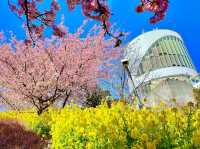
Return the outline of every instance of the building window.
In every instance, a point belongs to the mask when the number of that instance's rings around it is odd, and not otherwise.
[[[157,69],[160,68],[177,66],[181,66],[185,67],[194,68],[190,57],[188,53],[181,40],[176,37],[170,36],[166,37],[164,37],[155,42],[149,49],[145,56],[144,56],[142,61],[139,67],[138,74],[143,74],[151,70]]]

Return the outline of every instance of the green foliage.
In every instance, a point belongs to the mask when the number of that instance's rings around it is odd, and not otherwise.
[[[97,88],[96,90],[92,92],[87,94],[86,99],[86,100],[83,105],[86,107],[95,107],[101,104],[102,103],[102,99],[107,98],[105,97],[110,96],[110,92],[109,91],[105,91],[101,89]]]
[[[101,104],[101,99],[102,99],[100,94],[98,92],[94,92],[90,94],[88,94],[87,98],[86,96],[86,101],[84,102],[84,106],[87,107],[95,107]]]

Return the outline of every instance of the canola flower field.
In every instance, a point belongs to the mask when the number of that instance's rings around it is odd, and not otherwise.
[[[123,102],[117,102],[112,104],[111,109],[105,103],[95,108],[88,108],[82,109],[73,104],[63,109],[50,109],[39,116],[33,111],[15,112],[17,111],[1,112],[0,115],[0,119],[14,119],[19,121],[25,125],[29,129],[50,140],[51,140],[51,144],[50,148],[55,149],[130,149],[174,149],[196,149],[200,148],[200,108],[192,103],[190,103],[186,106],[182,107],[167,107],[164,103],[158,106],[149,108],[143,108],[139,111],[132,106],[128,105]]]

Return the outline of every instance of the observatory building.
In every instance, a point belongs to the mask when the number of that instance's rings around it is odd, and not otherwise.
[[[151,31],[144,33],[137,37],[129,43],[125,48],[125,59],[127,59],[129,63],[128,67],[133,80],[129,79],[129,87],[131,91],[133,88],[133,81],[138,94],[140,99],[147,98],[148,104],[154,105],[162,101],[169,102],[175,98],[177,102],[181,104],[189,101],[193,100],[193,96],[192,92],[193,86],[191,79],[198,75],[193,64],[191,59],[185,46],[183,40],[179,34],[173,31],[169,30],[156,29],[156,30]]]

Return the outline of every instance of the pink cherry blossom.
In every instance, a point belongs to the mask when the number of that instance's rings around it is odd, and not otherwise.
[[[34,47],[30,45],[30,39],[27,39],[25,42],[14,40],[14,50],[10,44],[4,44],[0,45],[0,83],[5,90],[4,96],[9,102],[14,104],[16,107],[20,108],[35,107],[38,111],[40,113],[51,105],[65,105],[67,101],[72,98],[77,101],[84,101],[86,89],[91,91],[96,88],[99,79],[105,79],[109,77],[109,73],[113,60],[115,60],[119,57],[121,50],[118,48],[112,49],[113,41],[104,39],[104,32],[98,27],[94,27],[85,38],[81,38],[80,30],[83,30],[81,26],[74,34],[65,31],[66,37],[57,38],[53,35],[51,39],[38,39]]]

